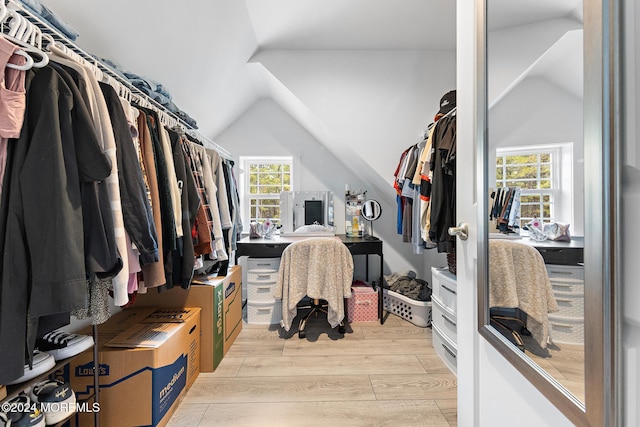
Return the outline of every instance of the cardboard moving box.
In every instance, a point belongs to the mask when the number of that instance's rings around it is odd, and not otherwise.
[[[135,306],[184,307],[201,307],[201,345],[200,366],[201,372],[213,372],[217,367],[242,329],[242,273],[240,265],[229,268],[227,276],[222,277],[218,276],[196,277],[189,289],[175,288],[158,292],[151,289],[145,294],[139,294]]]
[[[104,426],[165,426],[184,394],[197,378],[199,372],[200,342],[200,307],[195,307],[184,310],[177,308],[184,313],[182,321],[161,322],[156,315],[149,324],[147,317],[155,312],[155,308],[146,307],[123,310],[98,328],[100,384],[100,423]],[[87,352],[71,361],[69,372],[71,385],[75,392],[78,400],[90,398],[93,393],[93,367],[92,352]],[[77,426],[93,425],[93,413],[79,413]]]
[[[232,268],[229,275],[224,279],[223,284],[224,299],[223,308],[224,351],[224,355],[226,355],[231,346],[241,331],[242,327],[242,276],[241,267],[237,266]]]

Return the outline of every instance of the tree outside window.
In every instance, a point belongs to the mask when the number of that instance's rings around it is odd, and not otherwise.
[[[557,197],[559,181],[558,180],[560,164],[559,160],[560,154],[560,148],[547,147],[543,150],[519,149],[512,148],[498,149],[496,153],[496,186],[501,187],[521,187],[521,226],[536,218],[546,222],[552,221],[554,217],[554,202]]]
[[[285,191],[292,191],[292,157],[241,157],[240,162],[242,166],[243,173],[242,177],[241,198],[243,205],[243,225],[252,222],[262,222],[268,219],[277,224],[280,224],[280,192]]]

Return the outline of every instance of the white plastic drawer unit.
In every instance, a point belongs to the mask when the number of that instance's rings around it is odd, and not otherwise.
[[[438,268],[432,267],[432,294],[441,302],[443,306],[449,309],[454,313],[457,313],[457,290],[456,277],[445,268]]]
[[[558,306],[558,312],[553,314],[564,317],[584,318],[584,294],[581,292],[559,292],[554,290],[554,297]]]
[[[282,319],[282,304],[280,300],[273,303],[249,302],[247,304],[247,323],[252,324],[263,324],[267,325],[280,323]]]
[[[442,334],[452,342],[457,344],[457,319],[456,314],[442,304],[437,297],[433,296],[432,299],[432,322],[438,330],[442,332]]]
[[[247,299],[250,302],[276,302],[275,298],[273,294],[276,284],[275,282],[271,283],[247,283],[248,292]]]
[[[280,262],[280,258],[256,258],[250,257],[247,261],[247,271],[256,270],[273,270],[277,272],[279,267]]]
[[[583,318],[573,317],[566,317],[558,316],[554,314],[549,314],[550,332],[551,342],[559,344],[584,344],[584,339],[585,331]]]
[[[584,292],[584,267],[580,266],[571,266],[547,265],[547,271],[552,287],[553,292],[583,294]]]
[[[268,269],[252,269],[247,271],[247,280],[248,284],[265,284],[276,283],[278,275],[278,270]]]
[[[550,264],[546,266],[547,268],[547,272],[551,280],[554,278],[563,279],[561,278],[568,279],[584,280],[584,266],[574,266],[556,265]]]
[[[457,375],[457,346],[447,338],[445,334],[437,327],[435,323],[432,323],[432,327],[433,333],[432,337],[434,349],[445,364],[453,373]]]

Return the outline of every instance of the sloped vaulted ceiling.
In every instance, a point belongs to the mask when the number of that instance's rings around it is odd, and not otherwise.
[[[346,52],[368,53],[369,66],[375,66],[375,56],[380,61],[394,60],[384,53],[399,52],[400,61],[410,61],[411,52],[455,52],[455,0],[404,0],[400,2],[387,0],[193,0],[182,2],[163,0],[114,0],[107,2],[92,0],[42,0],[45,4],[80,32],[78,43],[89,52],[114,61],[129,70],[163,83],[171,91],[175,103],[197,120],[204,135],[215,138],[259,98],[269,97],[281,101],[288,97],[288,84],[304,84],[306,80],[300,78],[287,82],[275,65],[275,58],[289,57],[300,61],[300,52],[321,50],[338,55],[325,55],[328,60],[336,61]],[[581,21],[580,0],[542,0],[534,2],[518,0],[491,0],[492,19],[489,28],[496,34],[529,25],[544,25],[563,31],[563,25],[548,20],[554,19]],[[539,49],[526,49],[533,57],[511,67],[497,86],[496,98],[548,49],[541,45]],[[290,102],[283,107],[294,117],[310,117],[309,112],[291,110],[296,103]],[[439,88],[432,94],[420,94],[435,106],[441,94]],[[414,66],[424,65],[415,59]],[[419,114],[432,114],[427,109]],[[314,127],[311,121],[303,126]],[[274,78],[283,84],[274,84]]]
[[[258,51],[269,49],[288,50],[376,50],[455,49],[455,2],[448,0],[406,0],[402,2],[383,0],[314,0],[308,1],[286,0],[194,0],[182,2],[163,0],[113,0],[107,3],[93,0],[79,2],[74,0],[42,0],[48,7],[79,31],[78,44],[89,52],[114,61],[128,70],[163,83],[172,93],[174,102],[198,121],[203,134],[214,138],[259,98],[271,96],[273,87],[263,69],[250,62],[250,58]]]

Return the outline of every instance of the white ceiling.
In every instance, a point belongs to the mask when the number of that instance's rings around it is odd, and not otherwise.
[[[259,45],[264,49],[319,49],[342,50],[455,50],[455,0],[404,0],[400,1],[380,0],[246,0],[248,10]]]
[[[487,5],[488,23],[488,29],[490,31],[534,23],[557,18],[572,18],[582,22],[582,0],[489,0]]]
[[[451,51],[455,49],[455,0],[193,0],[178,2],[171,0],[113,0],[106,2],[95,0],[41,0],[64,20],[75,27],[81,33],[77,43],[88,52],[110,59],[135,73],[163,83],[173,95],[174,103],[198,121],[201,133],[214,139],[259,99],[267,97],[278,99],[271,76],[260,65],[250,62],[256,53],[265,50],[440,50]],[[504,28],[561,16],[581,20],[580,0],[490,0],[490,28]],[[548,71],[558,67],[547,66]]]
[[[112,0],[107,3],[96,0],[42,0],[45,4],[81,33],[76,43],[89,52],[114,61],[128,70],[163,83],[170,91],[177,106],[187,112],[197,120],[202,133],[210,137],[218,135],[252,104],[262,97],[269,97],[272,85],[262,68],[248,62],[258,50],[271,49],[391,50],[432,49],[454,50],[455,44],[455,2],[450,0],[404,0],[400,2],[384,0],[194,0],[183,2],[164,0]]]

